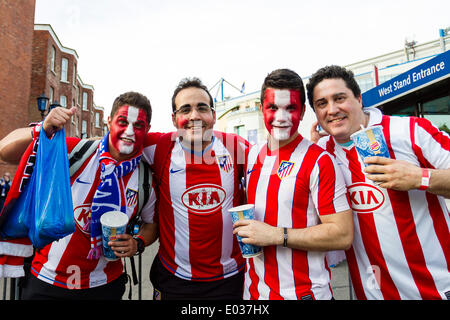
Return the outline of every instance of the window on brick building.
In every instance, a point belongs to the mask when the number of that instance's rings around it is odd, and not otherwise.
[[[54,102],[54,88],[52,87],[50,87],[49,100],[49,102],[50,104]]]
[[[67,97],[63,95],[61,95],[60,98],[60,105],[63,107],[67,107]]]
[[[87,135],[87,122],[86,120],[82,120],[81,138],[85,138],[89,137]]]
[[[54,73],[55,71],[55,66],[56,54],[56,50],[54,46],[52,46],[51,49],[51,69]]]
[[[95,125],[98,129],[100,126],[100,113],[96,112],[95,115]]]
[[[61,81],[67,82],[68,80],[68,59],[64,58],[62,58],[61,63]]]
[[[73,77],[72,81],[73,80],[72,82],[75,87],[76,85],[76,76],[77,72],[76,68],[76,64],[74,64],[73,67]]]
[[[74,119],[75,133],[77,137],[81,136],[79,134],[79,119],[77,114],[76,114],[71,118]]]
[[[89,110],[88,109],[88,96],[87,92],[83,92],[82,105],[82,109],[85,111]]]

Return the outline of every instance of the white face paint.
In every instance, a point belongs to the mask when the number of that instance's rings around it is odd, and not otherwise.
[[[286,110],[287,106],[291,105],[291,95],[290,90],[275,90],[275,104],[278,108],[274,115],[274,120],[272,123],[272,137],[277,140],[283,141],[289,139],[291,135],[291,129],[293,125],[291,113]]]
[[[135,140],[134,125],[136,123],[139,113],[139,109],[135,107],[131,106],[128,107],[128,112],[127,117],[128,125],[124,133],[120,136],[121,140],[120,140],[119,141],[119,152],[123,154],[130,154],[133,152]],[[127,141],[123,141],[122,139],[129,139],[129,144]]]

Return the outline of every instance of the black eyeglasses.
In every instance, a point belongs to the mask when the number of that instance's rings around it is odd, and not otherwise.
[[[213,108],[208,105],[204,104],[200,104],[194,107],[198,113],[204,114],[207,113],[211,110],[212,111],[214,111],[214,108]],[[192,110],[192,106],[188,105],[185,105],[174,111],[174,114],[178,114],[187,115],[191,113],[193,109]]]

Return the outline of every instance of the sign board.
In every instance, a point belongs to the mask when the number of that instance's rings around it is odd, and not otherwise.
[[[434,83],[450,77],[450,50],[438,55],[424,63],[406,72],[401,74],[390,80],[383,83],[376,87],[369,90],[362,94],[362,98],[364,107],[375,107],[388,102]]]

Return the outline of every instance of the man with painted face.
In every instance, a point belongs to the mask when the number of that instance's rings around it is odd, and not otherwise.
[[[134,92],[126,92],[115,99],[108,121],[109,132],[100,142],[96,152],[91,155],[71,177],[71,186],[76,228],[75,232],[36,251],[31,266],[31,272],[23,290],[23,299],[51,300],[56,299],[121,299],[125,289],[126,275],[124,275],[121,259],[110,261],[103,256],[102,251],[100,216],[114,207],[131,217],[137,214],[138,209],[137,202],[129,200],[137,197],[138,190],[139,162],[141,160],[144,141],[150,127],[151,107],[149,100],[141,94]],[[117,236],[121,241],[109,243],[118,258],[133,256],[138,251],[138,241],[148,245],[155,240],[157,227],[153,220],[156,198],[152,187],[149,200],[143,208],[141,214],[144,223],[136,238],[128,234]],[[10,162],[18,161],[25,148],[32,140],[29,127],[16,130],[0,141],[0,157]],[[67,123],[77,110],[74,106],[72,109],[56,108],[50,111],[40,127],[33,129],[33,140],[39,136],[39,130],[43,130],[50,137]],[[66,138],[68,153],[80,142],[80,138]],[[111,197],[104,197],[107,192]]]
[[[144,155],[149,163],[153,164],[159,195],[157,210],[160,236],[160,245],[158,254],[153,263],[150,276],[154,289],[154,300],[181,300],[190,299],[219,300],[242,299],[242,292],[245,262],[241,254],[236,238],[233,234],[232,223],[228,209],[242,203],[240,183],[244,170],[243,163],[245,151],[248,145],[247,141],[236,135],[213,131],[216,118],[213,100],[207,88],[196,78],[182,80],[175,89],[172,99],[172,120],[177,132],[162,134],[150,133],[144,149]]]
[[[298,74],[288,69],[280,69],[272,72],[265,79],[261,91],[261,107],[268,136],[266,143],[252,146],[248,155],[246,185],[248,203],[255,205],[255,220],[240,220],[234,224],[234,233],[244,238],[242,242],[263,246],[263,253],[258,256],[248,259],[245,278],[244,299],[306,299],[333,299],[329,283],[330,275],[326,259],[326,251],[347,248],[351,245],[353,234],[352,218],[343,177],[330,155],[321,148],[307,140],[298,133],[298,127],[305,111],[305,93],[302,80]]]
[[[450,137],[425,118],[386,116],[377,108],[363,108],[361,92],[352,72],[341,66],[325,66],[312,75],[307,86],[308,98],[321,126],[329,135],[320,138],[314,125],[310,136],[336,158],[347,184],[354,214],[355,235],[353,244],[346,254],[353,286],[357,298],[362,300],[437,299],[450,299],[450,218],[444,197],[450,198]],[[362,161],[350,136],[363,127],[367,127],[381,125],[388,146],[390,157],[370,157]]]

